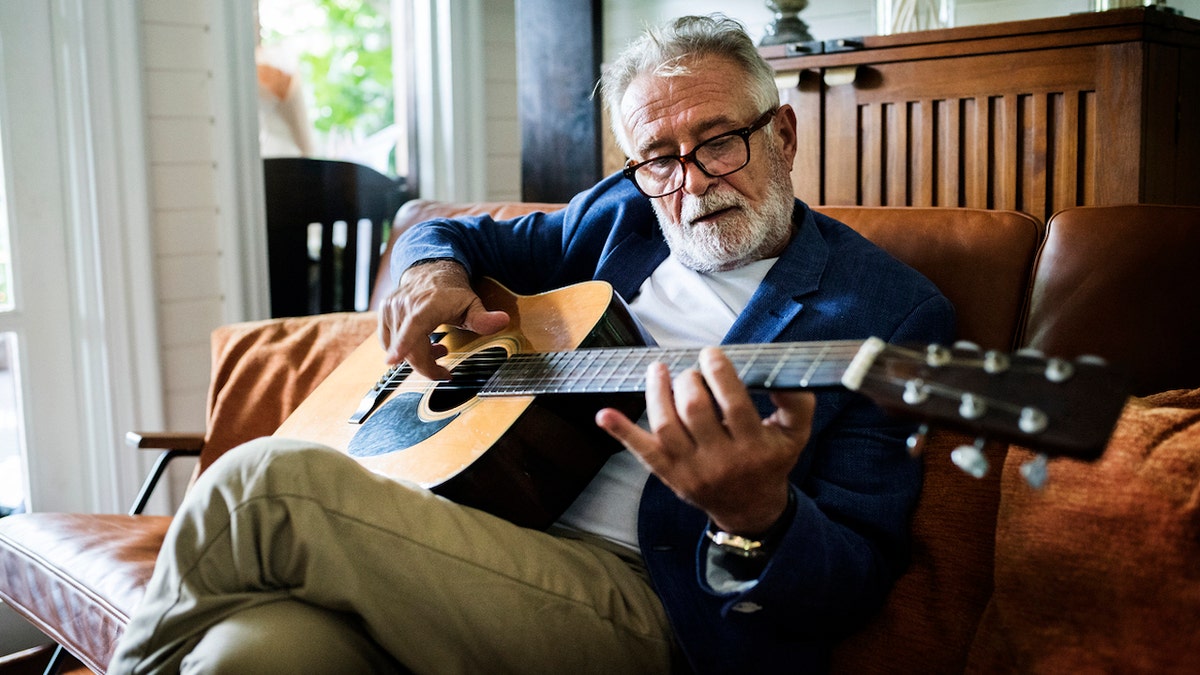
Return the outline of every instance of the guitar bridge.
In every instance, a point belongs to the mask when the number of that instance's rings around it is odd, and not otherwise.
[[[412,368],[406,362],[389,368],[370,390],[364,395],[355,411],[347,421],[351,424],[362,424],[371,413],[376,409],[387,394],[395,390],[407,377],[412,372]]]

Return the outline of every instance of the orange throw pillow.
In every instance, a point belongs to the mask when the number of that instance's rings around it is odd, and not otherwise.
[[[1019,474],[1019,466],[1034,455],[1015,447],[1008,456],[1001,480],[1001,499],[997,525],[993,594],[971,648],[969,672],[1074,673],[1200,673],[1200,390],[1178,390],[1129,401],[1102,458],[1093,463],[1053,459],[1049,465],[1049,483],[1040,490],[1029,488]]]
[[[270,435],[345,357],[376,331],[377,319],[375,313],[338,313],[228,324],[219,328],[212,335],[212,380],[208,397],[207,436],[200,463],[202,471],[227,450],[255,438]],[[380,374],[387,367],[381,363]]]

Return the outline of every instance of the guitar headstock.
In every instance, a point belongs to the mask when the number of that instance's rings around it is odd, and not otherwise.
[[[859,370],[848,369],[846,386],[867,395],[886,410],[980,437],[1017,443],[1045,454],[1093,460],[1101,455],[1129,395],[1123,379],[1097,359],[1085,357],[1074,360],[1047,358],[1039,354],[1022,352],[1012,354],[981,350],[972,346],[908,348],[871,340],[863,348],[874,356],[865,355]]]

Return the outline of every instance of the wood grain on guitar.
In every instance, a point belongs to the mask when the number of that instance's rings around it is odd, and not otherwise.
[[[618,407],[634,418],[641,414],[646,366],[663,361],[675,374],[695,365],[698,350],[643,347],[637,323],[607,283],[592,281],[533,296],[515,295],[494,281],[485,280],[476,288],[488,309],[505,309],[512,319],[505,331],[487,337],[449,328],[441,341],[451,350],[442,362],[453,372],[450,381],[433,382],[404,367],[387,369],[377,337],[369,338],[313,392],[281,426],[275,435],[319,442],[348,453],[372,471],[426,487],[449,498],[530,527],[546,527],[561,514],[619,445],[596,427],[592,417],[600,407]],[[886,410],[982,437],[1015,442],[1047,453],[1090,459],[1100,456],[1127,397],[1120,379],[1099,364],[936,346],[890,345],[874,338],[827,342],[724,345],[747,385],[753,389],[844,387],[865,394]]]

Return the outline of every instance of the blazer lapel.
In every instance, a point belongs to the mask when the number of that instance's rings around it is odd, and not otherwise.
[[[768,342],[775,340],[793,322],[803,309],[803,297],[816,291],[828,260],[829,250],[814,221],[811,211],[797,200],[796,212],[803,215],[799,220],[796,234],[756,291],[723,340],[724,344],[738,344]]]

